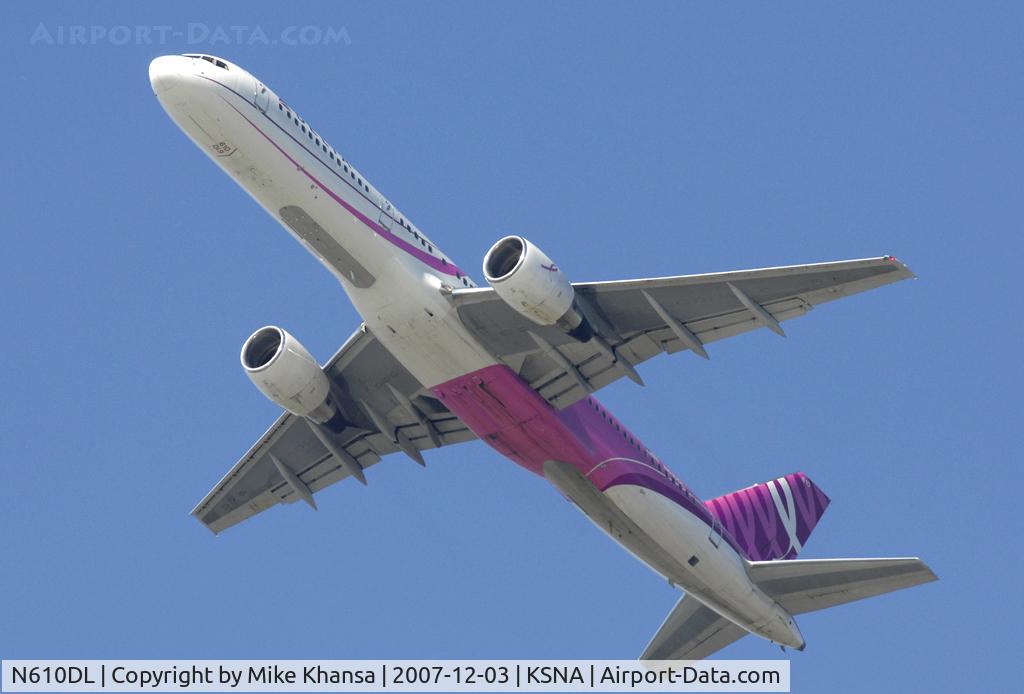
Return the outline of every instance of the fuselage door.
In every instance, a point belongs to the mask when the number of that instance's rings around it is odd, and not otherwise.
[[[254,103],[264,114],[269,109],[270,94],[266,87],[259,80],[255,80]]]
[[[380,225],[385,229],[389,231],[391,230],[393,223],[394,209],[389,201],[382,196],[378,197],[379,216],[378,220]]]
[[[720,521],[717,516],[712,515],[712,519],[709,531],[709,540],[714,547],[718,548],[722,540],[722,526]]]

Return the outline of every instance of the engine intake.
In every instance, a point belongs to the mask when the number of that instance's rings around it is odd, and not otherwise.
[[[240,359],[247,376],[265,396],[283,408],[296,415],[310,418],[322,423],[330,421],[338,411],[330,398],[330,382],[323,370],[301,343],[286,331],[276,326],[266,326],[253,333],[243,344]]]
[[[498,295],[512,308],[535,323],[548,326],[562,324],[570,330],[580,324],[580,318],[573,307],[575,295],[572,285],[561,271],[545,253],[521,236],[508,236],[498,241],[485,255],[483,269],[485,278]]]

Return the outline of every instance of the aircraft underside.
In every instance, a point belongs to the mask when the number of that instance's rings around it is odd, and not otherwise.
[[[748,632],[797,649],[805,644],[792,615],[934,579],[920,560],[829,560],[832,564],[793,562],[829,500],[800,472],[704,503],[592,395],[594,391],[622,377],[643,384],[635,365],[664,352],[689,351],[706,358],[708,343],[761,327],[782,333],[780,322],[806,313],[814,305],[911,276],[908,269],[892,257],[684,277],[573,284],[550,258],[523,237],[509,236],[494,244],[483,265],[490,288],[481,288],[264,84],[230,63],[201,56],[165,56],[151,64],[151,80],[163,106],[183,131],[338,279],[365,323],[323,367],[289,333],[272,326],[257,331],[243,346],[242,363],[253,383],[286,412],[192,512],[216,533],[274,505],[302,500],[315,508],[314,492],[350,476],[367,484],[366,469],[394,451],[423,463],[422,451],[477,438],[522,467],[547,479],[605,533],[666,579],[687,592],[647,650],[644,657],[702,657]]]

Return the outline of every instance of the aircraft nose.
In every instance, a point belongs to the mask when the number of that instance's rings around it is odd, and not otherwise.
[[[149,65],[149,78],[154,92],[158,96],[166,92],[182,82],[185,74],[185,69],[189,59],[182,56],[167,55],[155,58]]]

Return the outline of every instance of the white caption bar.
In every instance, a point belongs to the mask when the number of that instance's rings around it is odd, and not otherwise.
[[[11,692],[377,692],[733,692],[790,692],[790,664],[788,660],[610,661],[508,660],[380,660],[372,661],[350,660],[221,661],[211,660],[3,660],[2,665],[2,692]]]

